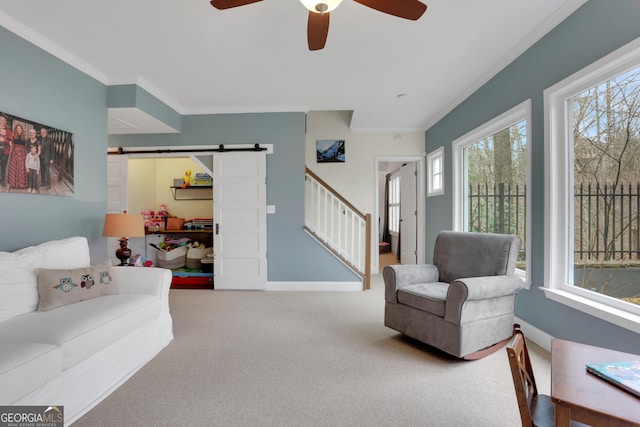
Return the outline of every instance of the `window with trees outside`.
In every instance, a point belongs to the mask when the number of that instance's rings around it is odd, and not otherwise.
[[[530,101],[528,100],[454,141],[453,145],[454,172],[453,170],[454,228],[461,231],[507,234],[515,234],[523,241],[517,262],[516,273],[529,283],[528,253],[529,207],[527,191],[529,178],[528,165],[528,142],[530,138]]]
[[[400,175],[395,175],[390,178],[389,183],[389,200],[388,209],[389,227],[389,231],[393,233],[399,233],[400,209]]]
[[[548,123],[548,132],[545,143],[548,182],[547,195],[550,208],[546,220],[546,281],[550,290],[547,295],[590,313],[636,330],[640,323],[640,95],[640,42],[629,45],[545,91],[545,107]]]
[[[444,194],[444,147],[440,147],[427,155],[427,174],[428,180],[427,193],[427,197]]]

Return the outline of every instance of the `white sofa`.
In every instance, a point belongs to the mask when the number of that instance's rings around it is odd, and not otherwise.
[[[90,266],[89,242],[83,237],[73,237],[26,248],[15,252],[0,252],[0,405],[63,405],[65,425],[71,424],[106,397],[162,350],[173,339],[172,320],[169,310],[168,297],[171,280],[171,271],[161,268],[111,267],[111,273],[117,288],[117,294],[97,297],[55,308],[48,311],[39,311],[38,269],[75,269]]]

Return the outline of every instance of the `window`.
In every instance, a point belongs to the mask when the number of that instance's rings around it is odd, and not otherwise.
[[[391,176],[389,182],[389,203],[388,207],[389,223],[389,228],[390,232],[395,233],[399,233],[400,211],[400,175]]]
[[[444,194],[444,148],[440,147],[427,155],[428,181],[427,197]]]
[[[561,82],[545,90],[545,174],[546,178],[545,195],[548,208],[545,213],[545,293],[550,298],[640,333],[640,216],[640,38]]]
[[[453,154],[453,205],[454,228],[460,231],[468,231],[518,235],[522,241],[522,246],[517,263],[516,273],[525,279],[526,283],[530,284],[529,269],[529,197],[527,190],[530,175],[528,169],[529,160],[530,120],[531,102],[528,100],[452,142]]]

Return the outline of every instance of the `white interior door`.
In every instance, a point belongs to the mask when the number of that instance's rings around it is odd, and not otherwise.
[[[107,164],[107,213],[122,213],[127,210],[128,196],[127,177],[128,179],[128,155],[107,155]]]
[[[401,258],[400,260],[402,264],[417,264],[417,206],[416,163],[407,163],[400,171],[400,252]]]
[[[214,281],[216,289],[255,290],[265,290],[267,277],[266,248],[266,156],[264,152],[229,152],[227,153],[214,153],[213,158],[214,224]]]
[[[107,155],[107,213],[122,213],[128,209],[128,155]],[[107,238],[107,253],[110,257],[112,263],[119,264],[119,260],[113,256],[120,245],[118,238]]]

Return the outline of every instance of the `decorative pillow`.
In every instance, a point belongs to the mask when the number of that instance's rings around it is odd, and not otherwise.
[[[38,311],[47,311],[58,307],[106,295],[111,295],[119,293],[109,263],[76,269],[37,269],[39,298]]]

